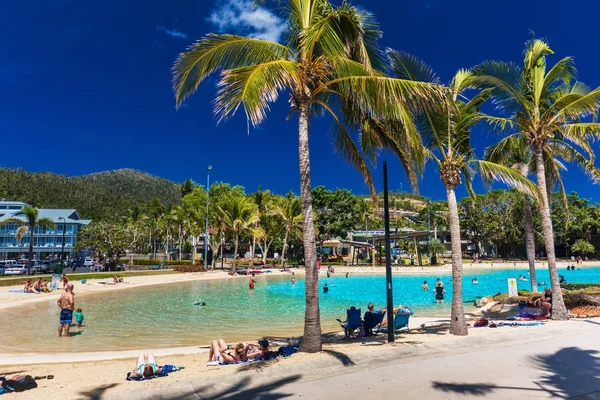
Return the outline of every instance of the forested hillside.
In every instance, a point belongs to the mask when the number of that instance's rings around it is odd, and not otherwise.
[[[96,173],[88,175],[70,177],[47,172],[33,173],[18,169],[8,169],[0,168],[0,198],[22,201],[40,208],[72,208],[77,209],[82,217],[96,220],[105,219],[113,219],[118,215],[125,215],[133,206],[157,197],[165,204],[179,204],[181,200],[181,193],[178,185],[174,182],[142,172],[130,169],[123,169]]]

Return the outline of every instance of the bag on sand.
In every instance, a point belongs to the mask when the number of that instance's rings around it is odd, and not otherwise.
[[[15,392],[21,392],[35,388],[38,386],[36,382],[32,376],[27,375],[21,379],[17,380],[11,379],[2,381],[2,388],[10,392],[14,391]]]

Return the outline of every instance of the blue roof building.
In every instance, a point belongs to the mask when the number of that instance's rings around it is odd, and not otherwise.
[[[81,229],[89,224],[91,220],[82,219],[75,209],[40,209],[38,218],[50,218],[57,226],[53,229],[36,226],[34,230],[34,258],[41,260],[48,257],[54,257],[61,258],[63,251],[66,259],[70,258],[77,239],[77,235]],[[0,225],[0,259],[17,259],[20,253],[27,254],[29,250],[30,234],[28,231],[19,244],[15,235],[19,225],[15,224]],[[27,204],[19,201],[9,201],[0,199],[0,223],[10,218],[17,218],[26,221],[21,211]],[[63,249],[63,237],[64,238],[64,251]]]

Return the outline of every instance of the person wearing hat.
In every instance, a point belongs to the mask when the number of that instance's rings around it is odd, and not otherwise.
[[[247,355],[249,359],[261,357],[265,355],[269,350],[269,342],[268,340],[263,338],[263,339],[259,340],[257,344],[249,343],[247,346],[248,350]]]

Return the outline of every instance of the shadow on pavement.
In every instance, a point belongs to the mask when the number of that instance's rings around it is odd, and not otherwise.
[[[323,349],[322,352],[335,358],[340,361],[343,365],[347,367],[356,365],[354,361],[347,355],[344,353],[337,351],[331,350],[327,350]]]
[[[432,386],[435,390],[473,396],[485,396],[496,390],[543,391],[556,398],[569,398],[600,390],[600,357],[595,356],[600,352],[593,350],[586,350],[575,347],[569,347],[552,354],[532,356],[533,368],[541,370],[544,374],[539,381],[534,382],[539,388],[514,387],[510,386],[501,386],[490,383],[464,383],[432,382]]]
[[[588,320],[583,321],[588,323],[600,325],[600,322]]]
[[[298,381],[302,375],[294,375],[286,377],[273,382],[256,387],[249,387],[252,378],[246,377],[235,383],[231,387],[214,392],[210,390],[211,386],[205,386],[195,389],[195,393],[200,399],[207,400],[216,400],[220,399],[227,400],[238,399],[259,398],[262,400],[272,400],[281,399],[292,396],[292,394],[286,393],[273,393],[286,385]],[[165,400],[172,400],[189,399],[187,395],[179,395],[171,397],[161,397]]]
[[[600,359],[597,355],[599,352],[595,350],[586,350],[575,347],[564,348],[553,354],[535,356],[531,359],[546,373],[542,378],[540,384],[548,387],[552,387],[556,389],[559,396],[567,398],[582,394],[582,390],[592,391],[600,389]]]
[[[105,391],[119,385],[118,383],[112,383],[114,384],[109,384],[101,386],[98,387],[87,391],[82,391],[78,393],[84,398],[94,400],[100,400],[102,397]]]

